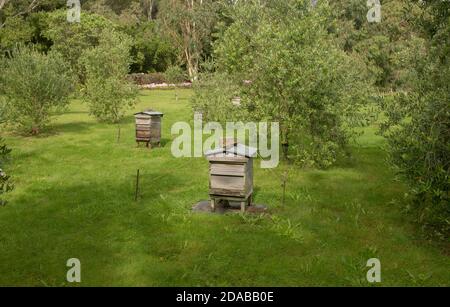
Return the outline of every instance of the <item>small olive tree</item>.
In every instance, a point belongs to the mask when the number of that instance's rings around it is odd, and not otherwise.
[[[178,66],[169,66],[165,73],[165,78],[169,84],[174,84],[175,88],[175,93],[177,103],[178,101],[178,85],[186,80],[187,76],[187,75],[183,69]]]
[[[89,107],[90,113],[100,121],[118,124],[123,117],[127,109],[132,107],[137,102],[137,89],[127,78],[130,62],[130,53],[129,53],[131,42],[128,37],[113,30],[106,29],[102,33],[99,45],[97,47],[86,50],[81,57],[81,62],[85,71],[86,80],[83,90],[83,96]]]
[[[1,58],[2,73],[0,76],[0,96],[2,96],[3,102],[2,115],[7,122],[17,127],[21,130],[35,135],[39,133],[50,121],[53,110],[64,108],[69,102],[69,97],[73,89],[73,78],[70,68],[58,53],[52,52],[46,55],[39,52],[33,48],[21,46],[17,48],[6,57]]]

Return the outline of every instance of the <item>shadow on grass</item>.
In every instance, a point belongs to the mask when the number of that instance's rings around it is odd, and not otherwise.
[[[53,124],[52,127],[53,134],[66,133],[74,133],[81,134],[90,131],[92,127],[98,125],[98,123],[94,122],[90,123],[86,122],[70,122],[68,123],[61,123]]]
[[[141,270],[141,263],[136,267],[136,262],[142,261],[151,263],[160,257],[173,257],[179,254],[180,247],[173,248],[173,240],[178,243],[178,239],[170,239],[174,231],[174,224],[167,221],[179,209],[160,195],[169,195],[171,190],[180,184],[176,177],[169,173],[159,174],[150,170],[142,174],[140,186],[141,193],[138,202],[134,202],[135,182],[135,175],[131,174],[118,178],[110,177],[88,178],[80,182],[74,179],[70,182],[41,182],[20,188],[7,210],[0,211],[3,221],[2,230],[16,235],[2,238],[2,244],[9,250],[0,256],[0,262],[15,269],[8,272],[1,270],[0,285],[2,280],[16,285],[40,285],[44,283],[53,286],[65,285],[66,261],[71,258],[79,258],[85,268],[83,272],[83,283],[103,285],[120,284],[127,281],[130,285],[142,278],[133,268]],[[130,281],[123,274],[123,270],[133,272],[134,281]],[[16,219],[20,215],[20,222]]]

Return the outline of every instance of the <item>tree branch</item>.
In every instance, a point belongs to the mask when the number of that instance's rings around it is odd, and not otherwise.
[[[18,13],[14,15],[9,17],[10,18],[12,18],[20,16],[25,15],[31,12],[40,4],[39,1],[41,0],[33,0],[30,4],[24,11],[18,12]],[[0,10],[7,4],[9,0],[0,0]],[[0,23],[0,29],[2,29],[5,25],[7,21],[6,19],[1,25]]]

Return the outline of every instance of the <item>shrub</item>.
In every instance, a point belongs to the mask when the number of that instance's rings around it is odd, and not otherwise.
[[[450,97],[444,87],[439,87],[426,89],[422,86],[418,86],[418,92],[399,96],[393,101],[385,105],[388,116],[388,121],[384,126],[384,135],[388,138],[390,160],[395,170],[406,182],[410,188],[409,192],[412,211],[415,215],[416,219],[427,233],[437,237],[448,237],[450,233],[450,145],[450,116],[449,105]],[[424,85],[430,81],[423,74],[422,79]],[[450,74],[448,68],[445,73]],[[447,83],[450,81],[447,74]],[[446,79],[442,75],[440,79]]]
[[[0,83],[2,86],[0,90],[4,100],[4,110],[7,121],[21,130],[34,134],[38,134],[44,126],[50,122],[52,111],[65,107],[69,102],[69,96],[73,88],[73,80],[70,68],[58,53],[52,52],[46,55],[41,53],[30,47],[19,47],[9,54],[9,58],[2,58],[2,73],[0,76]]]
[[[130,62],[129,47],[131,43],[130,39],[126,36],[112,30],[107,29],[102,32],[100,43],[97,47],[86,50],[82,55],[81,62],[86,73],[86,81],[83,89],[84,99],[88,104],[90,113],[95,116],[98,120],[117,124],[124,115],[126,109],[134,105],[137,99],[137,89],[127,78]]]
[[[450,17],[450,11],[444,2],[429,2],[420,4],[423,15],[416,21],[423,35],[427,39],[425,55],[416,55],[411,65],[412,69],[411,87],[407,93],[398,95],[396,99],[384,100],[384,110],[388,118],[382,127],[382,132],[388,138],[390,161],[397,172],[409,186],[409,194],[412,198],[410,207],[417,220],[428,235],[443,239],[449,238],[450,232],[450,110],[449,106],[450,96],[449,86],[450,82],[450,55],[447,49],[441,47],[450,45],[450,30],[448,21]],[[410,51],[415,55],[415,49]]]
[[[178,66],[169,66],[164,74],[165,78],[168,82],[176,85],[181,83],[187,80],[188,78],[187,74],[183,69]]]
[[[166,83],[167,81],[164,74],[162,73],[146,73],[148,74],[142,73],[133,73],[128,76],[129,80],[133,82],[138,85],[146,85],[155,83],[156,84]]]

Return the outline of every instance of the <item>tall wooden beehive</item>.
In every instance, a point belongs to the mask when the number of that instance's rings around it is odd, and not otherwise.
[[[142,142],[146,143],[148,147],[154,145],[160,145],[161,141],[161,128],[163,113],[151,110],[140,112],[135,114],[136,130],[136,141],[138,144]]]
[[[245,211],[246,205],[252,205],[253,185],[253,159],[258,151],[254,148],[248,147],[237,143],[229,144],[225,142],[223,147],[207,152],[206,156],[210,164],[210,173],[209,192],[211,199],[211,204],[214,211],[217,199],[241,202],[241,210]]]

